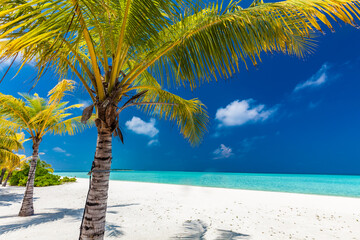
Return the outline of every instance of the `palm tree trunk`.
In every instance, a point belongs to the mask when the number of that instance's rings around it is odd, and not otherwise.
[[[92,167],[92,177],[84,211],[83,220],[80,229],[80,240],[100,240],[104,239],[106,213],[107,205],[109,180],[112,156],[112,131],[108,128],[104,128],[98,127],[98,131],[97,146]]]
[[[1,184],[6,171],[6,168],[2,168],[2,170],[0,178],[0,184]]]
[[[12,171],[10,171],[7,176],[2,186],[5,187],[6,187],[8,179],[11,177],[12,173]]]
[[[36,168],[38,157],[38,155],[40,140],[34,140],[33,138],[33,152],[32,159],[30,164],[30,168],[27,181],[26,188],[22,204],[19,214],[19,216],[30,216],[34,214],[33,201],[33,197],[34,183]]]

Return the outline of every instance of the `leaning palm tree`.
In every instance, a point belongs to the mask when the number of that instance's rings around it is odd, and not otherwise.
[[[94,103],[84,110],[82,119],[85,123],[95,107],[98,138],[94,161],[91,169],[92,179],[85,207],[80,233],[80,239],[103,239],[104,235],[108,190],[109,172],[111,168],[112,150],[112,135],[123,138],[119,125],[119,115],[126,108],[136,106],[144,111],[176,122],[182,134],[193,144],[199,143],[206,129],[208,118],[203,105],[198,99],[186,100],[164,89],[165,82],[167,90],[171,87],[186,86],[192,89],[204,82],[219,78],[227,78],[239,69],[241,61],[247,66],[248,58],[254,65],[261,61],[260,52],[281,52],[301,57],[314,49],[314,33],[322,31],[321,26],[333,29],[329,19],[339,20],[355,26],[354,16],[359,19],[359,0],[309,0],[297,1],[291,0],[274,3],[265,3],[261,0],[256,0],[247,8],[243,9],[238,2],[231,2],[227,7],[214,3],[193,3],[187,0],[121,0],[117,1],[105,0],[37,0],[22,2],[9,0],[5,2],[0,10],[0,39],[1,49],[0,60],[22,59],[24,64],[31,61],[38,67],[39,77],[48,67],[53,66],[59,74],[65,75],[71,72],[83,85]]]
[[[23,145],[24,139],[24,134],[20,134],[14,133],[11,129],[3,127],[3,123],[6,122],[4,119],[0,119],[0,169],[1,167],[0,184],[1,184],[4,176],[6,172],[9,162],[11,162],[15,164],[19,162],[20,160],[19,155],[18,155],[13,152],[16,152],[23,148],[22,143]],[[9,172],[8,175],[9,177]]]
[[[39,151],[39,147],[44,135],[49,133],[58,134],[73,134],[78,130],[82,130],[85,126],[80,121],[82,117],[67,118],[72,115],[69,110],[82,107],[82,104],[67,106],[68,102],[61,102],[64,96],[66,91],[72,91],[74,88],[74,82],[70,80],[63,80],[56,85],[53,89],[49,91],[49,99],[47,100],[38,96],[37,94],[32,95],[26,94],[21,94],[25,101],[9,95],[0,94],[0,115],[4,116],[7,120],[5,124],[14,129],[20,129],[29,134],[33,144],[32,146],[33,150],[29,173],[22,205],[18,216],[28,216],[34,214],[33,201],[34,178]],[[88,123],[91,124],[92,120]]]

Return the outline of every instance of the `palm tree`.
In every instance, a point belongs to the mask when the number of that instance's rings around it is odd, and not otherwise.
[[[239,63],[243,62],[247,68],[247,58],[255,65],[261,60],[260,52],[282,52],[286,54],[294,54],[300,57],[312,51],[315,45],[313,38],[315,32],[322,31],[320,25],[333,29],[328,18],[340,20],[355,27],[354,17],[359,18],[359,0],[313,0],[295,1],[291,0],[274,3],[265,3],[261,0],[255,0],[248,8],[242,9],[237,2],[231,2],[227,7],[214,3],[193,3],[187,0],[124,0],[120,1],[102,0],[35,0],[20,3],[14,0],[5,2],[0,10],[0,38],[3,51],[0,55],[0,59],[9,60],[19,57],[25,62],[33,61],[39,69],[39,77],[50,66],[54,66],[59,74],[65,75],[71,72],[82,83],[94,103],[84,110],[82,119],[85,123],[95,107],[96,115],[95,123],[98,131],[97,146],[91,172],[93,176],[87,198],[80,235],[80,239],[103,239],[107,206],[109,174],[112,156],[112,135],[117,136],[123,141],[123,137],[119,127],[119,114],[127,107],[136,106],[147,112],[176,122],[182,134],[193,144],[199,143],[206,129],[208,118],[203,105],[198,99],[186,100],[162,88],[165,81],[169,87],[187,86],[192,89],[204,82],[219,78],[227,78],[239,69]]]
[[[11,160],[7,161],[4,163],[4,167],[8,170],[8,174],[3,184],[2,185],[4,188],[7,184],[7,180],[8,182],[9,178],[11,178],[13,171],[25,164],[28,159],[25,155],[18,155],[17,154],[18,158],[17,160]]]
[[[0,119],[0,168],[2,169],[0,179],[0,183],[1,185],[2,181],[7,169],[7,166],[11,163],[15,164],[20,162],[20,158],[19,155],[15,154],[14,151],[19,151],[17,150],[23,149],[22,143],[24,142],[24,134],[18,134],[14,133],[11,129],[3,127],[3,123],[7,121],[3,119]],[[9,178],[9,174],[8,172],[8,176]]]
[[[59,134],[74,134],[78,130],[82,130],[85,126],[80,121],[82,117],[67,118],[72,115],[69,110],[76,108],[80,108],[82,104],[67,106],[68,102],[60,102],[64,96],[66,91],[72,91],[74,88],[74,82],[70,80],[61,80],[53,89],[48,92],[49,100],[43,99],[36,94],[32,95],[26,94],[21,94],[25,101],[21,100],[9,95],[0,94],[0,114],[8,120],[6,124],[14,129],[21,129],[29,134],[33,143],[32,148],[33,148],[32,159],[30,163],[30,168],[24,196],[19,216],[29,216],[34,213],[33,204],[33,198],[34,180],[40,144],[44,135],[48,133]],[[92,121],[89,122],[91,125]]]

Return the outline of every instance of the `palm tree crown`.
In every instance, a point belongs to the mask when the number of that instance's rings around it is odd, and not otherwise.
[[[69,91],[74,89],[74,82],[69,80],[63,80],[56,85],[49,93],[49,100],[40,97],[36,94],[32,95],[26,94],[19,94],[26,100],[19,99],[9,95],[0,94],[0,114],[6,117],[8,121],[3,121],[4,124],[13,128],[14,129],[22,129],[28,133],[33,140],[41,140],[46,133],[60,134],[64,134],[66,133],[71,135],[85,127],[80,121],[81,117],[68,118],[72,115],[69,110],[82,107],[82,104],[79,104],[68,106],[68,102],[60,102],[65,95],[65,91]]]

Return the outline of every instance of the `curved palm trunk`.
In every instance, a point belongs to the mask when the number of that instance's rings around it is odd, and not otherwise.
[[[6,168],[2,168],[0,179],[0,184],[2,184],[2,181],[6,171]]]
[[[6,187],[8,179],[12,176],[12,171],[10,171],[7,176],[2,186],[5,187]]]
[[[38,155],[40,140],[32,140],[34,141],[33,146],[33,150],[32,159],[30,164],[30,168],[27,181],[26,188],[22,204],[19,214],[19,216],[30,216],[34,214],[33,201],[33,197],[34,183],[36,168],[38,157]]]
[[[109,179],[112,156],[112,131],[108,128],[104,128],[98,127],[98,131],[97,146],[92,167],[92,177],[84,211],[83,220],[80,229],[80,235],[79,239],[84,240],[101,240],[104,238],[107,203],[108,195]]]

